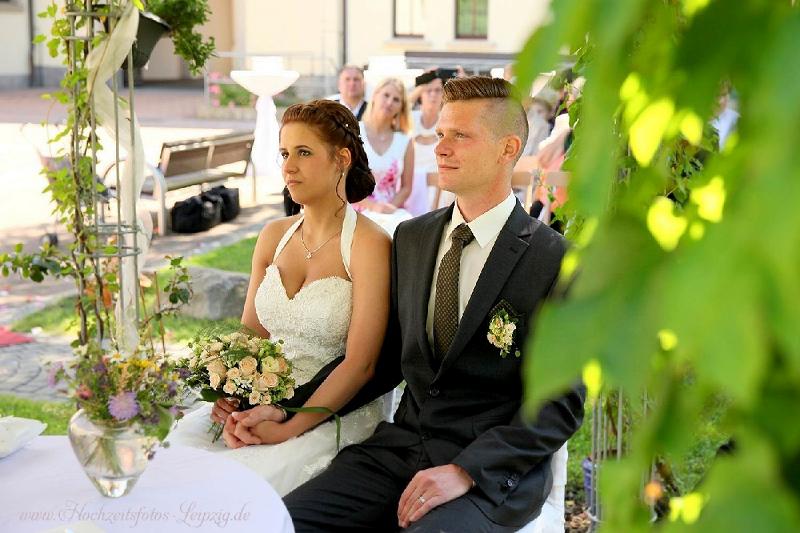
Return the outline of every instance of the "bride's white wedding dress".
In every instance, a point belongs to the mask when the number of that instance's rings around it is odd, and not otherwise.
[[[316,280],[301,288],[292,299],[288,297],[278,267],[274,263],[267,267],[265,276],[255,295],[255,306],[258,319],[274,340],[283,339],[285,356],[293,362],[293,375],[298,386],[308,381],[327,363],[344,353],[352,310],[352,281],[334,276]],[[279,444],[250,446],[234,450],[228,449],[221,438],[215,443],[211,443],[209,416],[212,404],[208,403],[180,420],[168,439],[172,443],[191,446],[221,453],[244,464],[262,475],[282,497],[286,494],[322,471],[336,455],[336,427],[332,419],[300,436]],[[362,441],[370,436],[379,422],[390,418],[391,394],[377,400],[341,418],[341,447]],[[352,207],[347,204],[341,235],[341,254],[346,273],[350,276],[350,254],[357,217]],[[273,263],[302,222],[302,216],[283,236],[275,252]]]

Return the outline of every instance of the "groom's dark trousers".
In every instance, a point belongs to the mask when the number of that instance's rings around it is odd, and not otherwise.
[[[452,206],[400,224],[393,241],[391,302],[389,326],[375,377],[341,413],[347,412],[406,381],[405,391],[392,423],[383,422],[365,442],[345,448],[322,474],[284,497],[298,533],[317,532],[397,531],[397,501],[416,471],[451,463],[463,467],[477,484],[467,494],[434,509],[407,530],[441,532],[514,531],[538,516],[552,485],[550,462],[553,453],[579,428],[583,417],[583,392],[580,386],[545,404],[535,417],[524,416],[521,407],[523,394],[522,359],[511,354],[504,358],[487,339],[490,319],[501,307],[517,318],[514,349],[522,349],[530,333],[531,318],[554,286],[565,249],[564,239],[557,233],[529,216],[518,204],[502,229],[487,260],[460,321],[451,347],[441,360],[435,358],[426,334],[426,320],[434,269],[442,234],[452,215]],[[298,389],[294,402],[301,405],[339,361],[322,370],[307,386]]]

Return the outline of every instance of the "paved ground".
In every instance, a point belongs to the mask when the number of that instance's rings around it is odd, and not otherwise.
[[[65,397],[47,384],[47,363],[67,360],[71,354],[69,340],[62,337],[53,337],[38,335],[35,342],[8,347],[0,348],[0,393],[13,395],[40,400],[64,400]]]
[[[68,238],[63,229],[53,224],[48,196],[42,192],[47,182],[39,173],[40,163],[37,152],[48,153],[47,130],[38,124],[46,117],[51,123],[63,120],[64,110],[40,98],[42,90],[0,91],[0,252],[9,250],[18,242],[24,243],[26,249],[37,249],[43,233],[56,231],[62,244]],[[252,130],[254,125],[251,121],[226,121],[197,119],[194,112],[202,102],[202,90],[176,88],[146,88],[137,90],[136,111],[141,124],[147,160],[156,163],[162,142],[239,130]],[[241,215],[234,221],[220,225],[207,232],[193,235],[172,235],[154,238],[146,264],[147,269],[159,268],[165,254],[189,257],[255,234],[268,219],[282,214],[280,185],[274,178],[259,177],[257,198],[253,202],[249,178],[228,183],[239,188],[243,207]],[[66,359],[70,354],[68,337],[50,336],[34,331],[35,342],[0,349],[0,392],[38,399],[54,399],[60,396],[46,386],[46,362]],[[0,325],[8,326],[21,317],[75,291],[71,280],[47,280],[38,284],[11,277],[0,279]],[[196,193],[195,187],[168,194],[168,203]],[[143,206],[154,209],[154,203],[142,202]],[[109,154],[101,154],[101,160],[109,161]]]

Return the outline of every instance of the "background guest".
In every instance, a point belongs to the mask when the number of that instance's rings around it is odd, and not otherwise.
[[[363,69],[355,65],[349,64],[342,67],[339,72],[338,79],[338,86],[339,94],[330,97],[330,99],[341,103],[347,107],[354,115],[357,121],[361,121],[367,105],[365,98],[365,85]]]
[[[443,88],[444,80],[436,76],[432,81],[420,85],[421,89],[419,93],[421,102],[420,108],[412,112],[412,130],[411,135],[414,142],[414,168],[412,192],[404,207],[415,217],[429,211],[431,203],[428,193],[427,176],[428,172],[437,172],[436,157],[434,151],[438,139],[435,131],[443,101]]]
[[[402,207],[410,196],[413,187],[414,149],[408,134],[411,122],[408,102],[403,82],[396,78],[387,78],[377,85],[361,125],[361,135],[368,158],[370,167],[376,182],[375,190],[370,196],[359,203],[359,207],[364,213],[380,224],[391,234],[398,223],[412,216]]]

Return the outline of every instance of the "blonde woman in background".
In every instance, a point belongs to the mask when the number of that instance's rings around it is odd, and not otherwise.
[[[411,126],[410,109],[403,82],[395,78],[387,78],[376,86],[360,127],[365,149],[376,184],[374,192],[358,204],[357,208],[380,225],[391,235],[398,224],[412,216],[403,206],[413,191],[414,147],[408,134]]]

